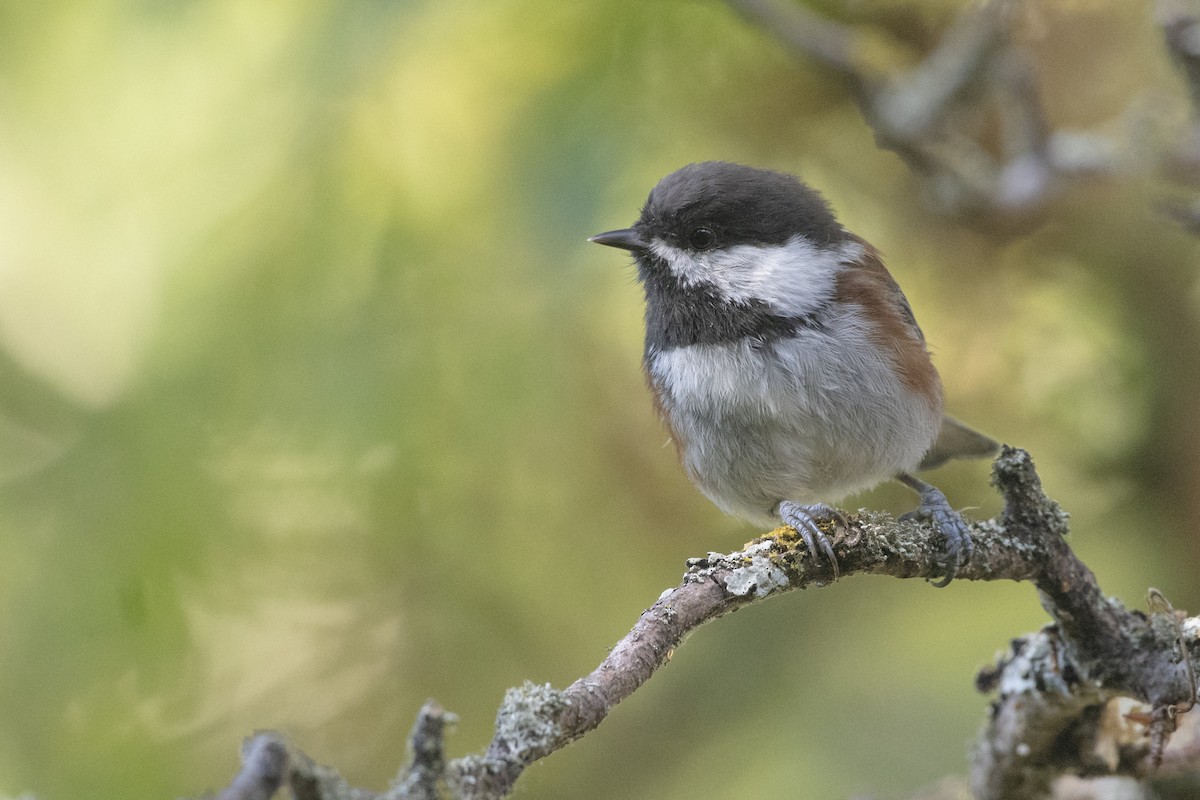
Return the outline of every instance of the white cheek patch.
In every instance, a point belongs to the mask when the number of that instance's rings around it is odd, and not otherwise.
[[[737,245],[725,249],[692,254],[658,240],[651,242],[650,250],[663,260],[674,275],[687,284],[708,284],[714,286],[724,297],[736,302],[763,301],[778,314],[786,316],[802,316],[812,312],[827,302],[833,295],[836,275],[843,265],[861,258],[864,249],[857,242],[848,242],[829,248],[821,248],[802,236],[796,236],[781,245]]]

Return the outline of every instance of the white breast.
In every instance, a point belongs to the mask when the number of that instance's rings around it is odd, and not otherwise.
[[[679,445],[682,460],[694,484],[723,510],[763,525],[775,524],[774,507],[783,499],[804,503],[831,502],[884,481],[899,472],[914,469],[937,435],[942,411],[901,385],[887,356],[867,340],[866,323],[853,307],[823,320],[824,330],[801,330],[796,337],[763,344],[745,340],[733,343],[682,347],[649,354],[647,366]]]

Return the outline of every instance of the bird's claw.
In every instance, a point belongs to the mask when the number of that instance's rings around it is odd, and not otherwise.
[[[935,582],[931,582],[934,587],[943,588],[953,580],[959,569],[969,563],[974,549],[974,544],[967,526],[960,514],[952,508],[944,494],[936,488],[930,487],[921,493],[921,499],[918,508],[901,516],[900,520],[917,520],[928,521],[946,537],[945,562],[945,572],[943,578]]]
[[[822,553],[831,566],[834,580],[839,580],[840,572],[833,544],[847,541],[851,544],[857,543],[858,535],[851,541],[845,538],[848,531],[848,522],[843,514],[836,509],[823,503],[804,505],[783,500],[779,505],[778,512],[783,522],[795,529],[805,544],[814,561],[818,561]],[[820,518],[831,518],[839,527],[832,543],[816,522]]]

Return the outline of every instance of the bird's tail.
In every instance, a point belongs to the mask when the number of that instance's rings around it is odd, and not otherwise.
[[[949,415],[944,415],[940,432],[936,440],[918,467],[919,472],[933,469],[954,458],[982,458],[994,455],[999,450],[999,443],[987,436],[971,428]]]

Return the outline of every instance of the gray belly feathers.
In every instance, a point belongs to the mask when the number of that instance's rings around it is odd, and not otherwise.
[[[761,525],[776,524],[775,507],[783,499],[803,503],[832,502],[916,467],[938,434],[942,412],[911,392],[899,390],[893,366],[879,357],[879,349],[864,342],[865,331],[850,317],[835,322],[839,330],[802,332],[795,337],[765,344],[746,340],[728,343],[690,345],[647,354],[650,377],[658,389],[662,408],[677,436],[683,464],[698,487],[721,509]]]

